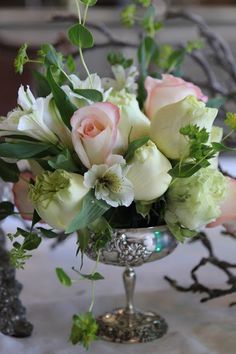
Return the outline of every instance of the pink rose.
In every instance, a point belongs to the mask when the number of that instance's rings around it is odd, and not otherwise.
[[[191,95],[196,97],[196,98],[205,102],[208,100],[208,97],[203,95],[201,89],[197,86],[190,82],[187,82],[180,78],[175,77],[169,74],[164,74],[161,79],[155,79],[151,77],[147,77],[145,81],[145,87],[147,91],[147,98],[145,104],[145,111],[150,120],[158,110],[163,107],[170,104],[178,102],[186,97]]]
[[[72,140],[75,150],[84,166],[90,169],[93,164],[102,164],[107,163],[112,160],[112,151],[116,144],[118,131],[117,127],[120,117],[119,108],[111,103],[97,103],[79,109],[74,114],[71,120],[72,132]]]
[[[230,178],[228,178],[228,183],[229,188],[228,193],[226,200],[222,203],[221,208],[221,216],[213,222],[207,225],[209,227],[214,227],[218,226],[222,224],[228,224],[228,223],[233,225],[232,221],[236,221],[236,179]]]

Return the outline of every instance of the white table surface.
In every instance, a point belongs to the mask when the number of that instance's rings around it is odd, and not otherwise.
[[[164,337],[151,343],[127,345],[110,343],[99,340],[92,345],[89,353],[100,354],[132,353],[169,354],[236,354],[236,307],[229,308],[228,304],[236,299],[236,294],[214,300],[201,305],[199,295],[181,293],[174,291],[162,277],[166,275],[178,279],[181,284],[186,285],[190,283],[189,271],[203,255],[207,255],[206,251],[198,241],[193,245],[186,244],[178,246],[173,254],[159,261],[145,265],[137,269],[137,282],[135,300],[137,306],[141,309],[158,311],[169,323],[169,331]],[[0,334],[0,354],[74,354],[85,353],[84,349],[78,346],[72,346],[68,341],[72,315],[82,311],[87,311],[90,301],[91,286],[87,280],[74,284],[72,288],[64,288],[58,281],[55,274],[55,267],[63,267],[69,274],[74,275],[70,268],[79,264],[75,256],[75,239],[73,236],[53,251],[49,247],[52,241],[45,241],[40,248],[28,262],[25,269],[17,272],[17,277],[25,285],[20,297],[28,311],[28,318],[34,325],[34,331],[32,337],[24,339],[11,338]],[[122,269],[117,267],[99,265],[99,272],[105,276],[105,280],[96,283],[96,293],[95,314],[101,314],[106,311],[124,305],[124,294],[121,275]],[[222,259],[235,262],[236,241],[220,235],[221,227],[208,231],[216,252]],[[200,279],[207,284],[224,286],[225,276],[212,266],[208,266],[199,272]],[[10,219],[3,224],[7,232],[14,231],[16,223]],[[95,263],[85,258],[84,273],[90,272]],[[232,166],[231,162],[225,161],[225,167]]]

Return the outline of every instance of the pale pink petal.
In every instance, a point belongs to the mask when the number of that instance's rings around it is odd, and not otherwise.
[[[228,178],[229,184],[229,189],[226,200],[222,203],[221,208],[221,215],[218,219],[211,223],[206,226],[209,227],[215,227],[235,220],[236,222],[236,180],[232,178]]]
[[[32,220],[34,209],[34,208],[31,202],[28,197],[29,189],[29,183],[31,179],[34,180],[35,178],[33,174],[31,172],[25,171],[20,174],[20,178],[18,182],[13,185],[13,190],[12,188],[14,198],[14,202],[21,215],[22,218],[26,220]]]

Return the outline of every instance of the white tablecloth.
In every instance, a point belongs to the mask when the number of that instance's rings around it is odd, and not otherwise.
[[[169,325],[169,330],[167,335],[160,339],[151,343],[135,345],[124,345],[98,341],[92,345],[90,352],[102,354],[109,353],[121,353],[189,354],[236,354],[236,308],[228,308],[229,302],[236,299],[233,295],[204,304],[200,304],[198,295],[179,293],[169,287],[163,279],[164,274],[177,278],[181,283],[186,284],[190,281],[189,276],[189,269],[206,253],[199,242],[194,245],[180,245],[173,254],[164,259],[157,262],[151,263],[137,269],[136,305],[141,309],[154,310],[161,314],[167,321]],[[78,262],[74,256],[75,252],[75,239],[72,238],[54,251],[50,250],[49,246],[50,242],[46,242],[28,263],[25,270],[18,272],[18,279],[25,285],[21,298],[28,310],[28,317],[34,325],[34,331],[32,337],[24,339],[16,339],[0,335],[0,354],[65,354],[84,353],[83,347],[73,347],[68,341],[72,314],[82,311],[87,311],[90,300],[90,284],[86,281],[82,281],[70,288],[65,288],[58,283],[54,270],[56,266],[61,266],[70,273],[70,268]],[[98,270],[105,276],[105,280],[96,283],[96,299],[95,310],[96,314],[101,314],[106,311],[124,305],[124,295],[120,268],[100,265]],[[218,255],[233,262],[235,258],[236,242],[220,235],[220,229],[211,230],[211,237]],[[212,267],[207,267],[199,273],[202,280],[213,285],[223,284],[224,276]],[[85,270],[90,271],[94,263],[86,259]]]
[[[236,354],[236,307],[229,308],[228,304],[236,299],[236,294],[201,304],[199,295],[180,293],[170,288],[163,276],[168,275],[179,280],[182,284],[186,285],[190,283],[189,271],[203,255],[207,255],[206,251],[198,241],[193,245],[186,244],[178,246],[174,253],[162,260],[137,268],[137,281],[135,301],[137,306],[141,309],[158,311],[167,321],[169,325],[168,334],[152,343],[127,345],[110,343],[99,340],[93,344],[89,352],[96,354],[136,353],[163,354]],[[75,256],[75,238],[72,237],[54,251],[49,248],[51,241],[46,241],[28,262],[25,270],[18,272],[17,277],[24,285],[21,298],[28,311],[28,318],[34,325],[34,331],[32,337],[24,339],[11,338],[0,334],[0,354],[74,354],[85,353],[84,349],[78,346],[74,347],[68,341],[72,315],[82,311],[87,311],[90,301],[91,286],[87,280],[74,284],[72,288],[64,288],[58,281],[55,274],[55,267],[62,267],[69,273],[76,278],[70,267],[78,265],[78,261]],[[124,294],[121,274],[122,268],[100,265],[98,270],[105,276],[105,280],[96,283],[96,295],[95,314],[101,314],[106,311],[124,305]],[[236,241],[220,234],[221,228],[216,228],[209,231],[216,252],[221,258],[235,263]],[[199,277],[207,284],[223,286],[226,277],[212,266],[207,266],[199,272]],[[94,267],[94,262],[86,259],[83,272],[88,273]],[[4,225],[7,232],[14,231],[15,226],[10,218]]]

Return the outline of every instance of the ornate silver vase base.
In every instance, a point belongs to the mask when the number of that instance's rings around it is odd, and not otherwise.
[[[158,315],[152,312],[136,312],[133,314],[128,314],[125,309],[118,309],[111,312],[112,313],[107,313],[97,319],[99,326],[99,335],[102,339],[114,342],[123,343],[142,343],[152,341],[161,337],[167,332],[168,326],[164,319]]]
[[[140,266],[146,263],[161,259],[172,253],[177,246],[177,241],[169,231],[166,226],[157,226],[157,227],[134,229],[117,229],[113,231],[112,239],[100,250],[99,261],[105,264],[120,266],[125,266],[126,268],[123,274],[123,278],[126,296],[126,307],[114,310],[99,317],[97,320],[99,327],[99,336],[103,339],[114,342],[125,343],[139,343],[151,341],[162,337],[167,331],[168,327],[164,319],[158,315],[152,312],[141,312],[135,309],[133,300],[136,278],[134,267]],[[97,257],[97,253],[94,249],[94,244],[96,241],[95,235],[91,235],[90,241],[86,250],[87,256],[96,261]]]

